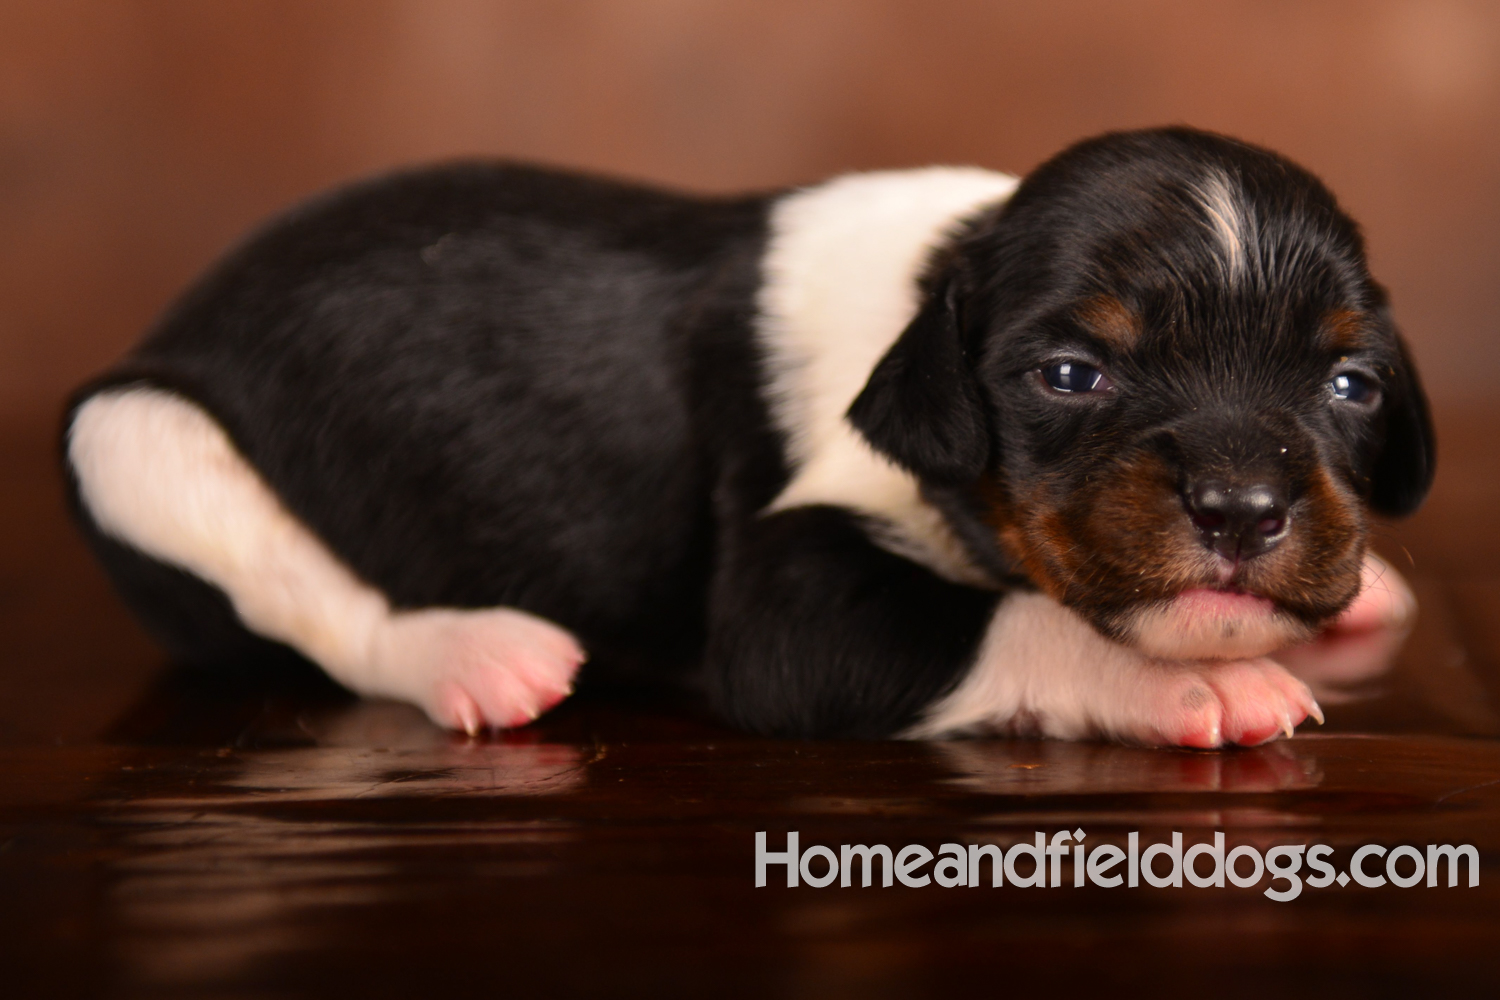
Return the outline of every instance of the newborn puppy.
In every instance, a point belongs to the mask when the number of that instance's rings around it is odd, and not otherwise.
[[[1025,178],[950,167],[854,175],[772,196],[706,200],[516,166],[459,164],[362,184],[301,208],[244,245],[182,299],[134,354],[74,398],[65,450],[80,523],[126,600],[172,652],[188,661],[246,664],[305,657],[357,692],[406,699],[460,730],[523,724],[567,696],[581,663],[646,665],[702,687],[727,719],[760,733],[815,736],[940,736],[989,730],[1197,746],[1263,742],[1319,712],[1307,688],[1268,655],[1306,642],[1342,614],[1371,617],[1373,563],[1366,565],[1367,515],[1413,511],[1433,478],[1433,443],[1423,395],[1352,223],[1315,177],[1272,153],[1210,133],[1169,129],[1109,135],[1072,147]]]

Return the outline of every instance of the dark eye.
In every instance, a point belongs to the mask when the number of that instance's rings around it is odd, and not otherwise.
[[[1083,393],[1108,389],[1113,385],[1100,370],[1090,365],[1074,361],[1066,361],[1045,366],[1040,370],[1044,382],[1055,391],[1069,393]]]
[[[1370,400],[1376,392],[1368,379],[1356,372],[1346,371],[1335,375],[1328,384],[1335,399],[1358,403]]]

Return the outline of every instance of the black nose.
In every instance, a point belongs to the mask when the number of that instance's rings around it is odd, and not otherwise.
[[[1220,479],[1206,479],[1191,486],[1185,497],[1190,514],[1206,545],[1229,560],[1248,559],[1271,550],[1286,537],[1289,520],[1288,507],[1283,489],[1265,482],[1238,483]]]

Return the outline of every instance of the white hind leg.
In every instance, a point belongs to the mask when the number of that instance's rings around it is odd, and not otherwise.
[[[585,653],[572,635],[551,622],[515,609],[393,611],[384,595],[359,579],[279,501],[208,413],[179,396],[155,389],[131,388],[100,393],[78,409],[69,431],[68,453],[83,503],[101,530],[156,559],[182,568],[223,590],[248,629],[293,647],[345,685],[362,694],[391,697],[419,704],[437,723],[475,733],[483,726],[522,725],[566,696]]]

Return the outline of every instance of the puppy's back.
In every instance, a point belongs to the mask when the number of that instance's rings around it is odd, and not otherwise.
[[[397,606],[516,606],[559,620],[608,648],[693,633],[682,616],[698,617],[710,536],[703,465],[692,424],[689,329],[723,297],[724,274],[752,271],[763,236],[762,200],[711,201],[512,165],[460,164],[362,184],[310,203],[269,226],[230,256],[185,296],[138,349],[78,401],[108,385],[143,383],[175,391],[207,410],[286,505],[359,575],[387,593]]]

